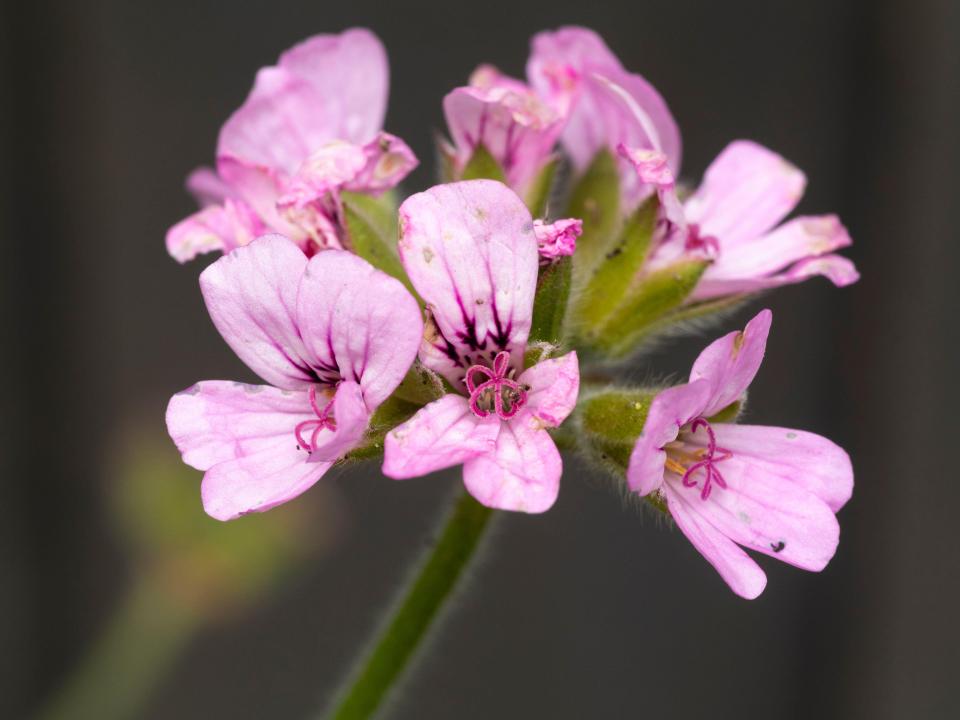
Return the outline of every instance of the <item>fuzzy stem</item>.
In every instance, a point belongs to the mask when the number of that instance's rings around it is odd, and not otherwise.
[[[391,609],[384,624],[375,637],[369,652],[362,660],[355,673],[340,690],[326,716],[332,720],[358,720],[371,717],[400,679],[430,628],[440,615],[456,584],[475,553],[492,516],[491,509],[481,505],[468,494],[464,493],[452,504],[437,542],[425,555],[396,606]]]
[[[74,674],[38,715],[38,720],[67,720],[71,718],[97,718],[101,720],[119,720],[142,716],[144,704],[157,684],[167,673],[198,625],[199,615],[171,599],[165,591],[162,579],[157,572],[148,572],[133,584],[106,630]]]

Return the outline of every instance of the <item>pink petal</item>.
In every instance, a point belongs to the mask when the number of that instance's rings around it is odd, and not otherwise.
[[[853,471],[849,456],[844,450],[828,439],[812,433],[784,428],[727,424],[713,425],[718,445],[734,453],[734,458],[717,465],[724,472],[727,463],[737,459],[754,467],[771,477],[795,484],[818,497],[835,513],[850,499],[853,489]]]
[[[297,424],[315,417],[306,392],[283,390],[268,386],[222,381],[203,381],[172,397],[168,406],[166,417],[168,431],[183,456],[183,461],[201,471],[226,461],[255,454],[281,444],[287,450],[295,450],[297,443],[293,432]],[[306,452],[299,452],[300,461],[306,460]]]
[[[534,220],[534,232],[538,245],[540,256],[550,260],[565,256],[571,256],[575,253],[576,245],[576,240],[582,233],[582,220],[573,218],[558,220],[550,224],[538,219]]]
[[[227,198],[224,205],[210,205],[173,226],[166,235],[166,244],[168,252],[175,260],[182,263],[194,259],[197,255],[213,251],[228,252],[242,245],[246,245],[264,232],[265,228],[263,224],[251,208],[242,201]]]
[[[255,164],[230,155],[223,154],[218,157],[217,166],[219,174],[230,186],[256,213],[271,230],[282,233],[294,239],[302,239],[305,235],[304,231],[278,212],[277,201],[284,193],[289,182],[289,176],[285,172],[266,166]]]
[[[521,384],[529,387],[527,399],[526,409],[542,422],[551,427],[557,427],[569,416],[576,404],[579,388],[579,375],[578,358],[576,352],[572,351],[559,358],[542,361],[523,372],[518,379]]]
[[[703,350],[693,365],[690,376],[691,382],[702,379],[710,384],[710,399],[702,415],[709,417],[741,398],[749,386],[761,365],[772,320],[772,312],[766,308],[756,315],[743,330],[730,333],[716,340]]]
[[[359,383],[368,407],[371,412],[391,394],[413,363],[424,331],[420,310],[415,300],[399,281],[374,268],[364,260],[346,251],[330,250],[315,255],[307,264],[296,300],[296,314],[303,341],[319,366],[335,371],[342,378]]]
[[[774,273],[797,261],[824,255],[847,246],[852,242],[846,229],[835,215],[813,217],[805,216],[794,218],[754,241],[726,248],[706,272],[704,276],[712,280],[725,279],[749,279]]]
[[[710,399],[711,387],[707,381],[700,380],[694,382],[665,389],[656,396],[650,406],[643,430],[632,451],[626,475],[629,488],[641,495],[646,495],[663,486],[666,454],[662,448],[677,438],[680,428],[703,413]]]
[[[464,166],[479,145],[483,145],[500,164],[511,187],[521,191],[550,158],[554,146],[563,128],[563,119],[551,108],[539,100],[530,89],[518,89],[523,86],[515,80],[515,85],[496,82],[484,87],[460,87],[449,93],[444,100],[444,112],[456,150],[459,166]]]
[[[546,511],[554,504],[559,490],[559,483],[562,472],[562,460],[553,440],[543,428],[541,421],[528,411],[524,410],[513,419],[503,422],[494,449],[464,463],[464,483],[469,492],[481,503],[489,507],[505,510],[539,513]]]
[[[640,75],[629,73],[596,33],[585,28],[566,27],[554,32],[541,32],[533,38],[531,55],[527,65],[527,73],[531,83],[537,92],[556,103],[573,102],[562,142],[580,172],[590,163],[597,152],[604,147],[614,150],[619,143],[659,150],[669,158],[671,170],[679,172],[681,148],[679,130],[665,102],[658,92]],[[635,108],[627,108],[622,100],[614,100],[607,85],[597,75],[621,88]],[[645,125],[642,142],[638,131]],[[637,117],[644,117],[644,122],[638,126]]]
[[[714,487],[707,500],[701,500],[699,488],[682,486],[678,477],[668,483],[689,505],[691,510],[733,541],[749,549],[761,552],[798,567],[814,571],[821,571],[833,556],[839,542],[839,526],[833,512],[827,504],[813,493],[793,482],[783,479],[780,473],[770,474],[764,464],[753,463],[749,456],[734,455],[716,465],[728,487]],[[702,472],[693,479],[702,479]]]
[[[205,511],[217,520],[230,520],[249,513],[266,511],[298,496],[315,484],[331,466],[331,462],[305,462],[302,451],[298,451],[284,438],[276,439],[274,447],[268,447],[256,453],[217,464],[205,473],[201,487],[201,497]]]
[[[211,167],[200,167],[190,173],[186,181],[186,188],[194,197],[201,207],[222,203],[228,198],[234,197],[234,191],[219,176]]]
[[[667,483],[663,489],[670,513],[679,528],[694,546],[717,571],[734,592],[745,599],[754,599],[762,593],[766,584],[766,576],[757,564],[742,550],[722,533],[716,529],[695,510],[695,503],[700,502],[697,496],[684,494],[684,488],[676,489]]]
[[[799,261],[784,272],[772,276],[743,279],[713,279],[705,275],[691,296],[691,300],[705,300],[721,296],[750,294],[798,283],[817,276],[825,277],[838,287],[844,287],[859,281],[860,275],[853,262],[847,258],[839,255],[830,254]]]
[[[337,386],[332,409],[337,429],[331,431],[326,429],[317,434],[317,439],[309,458],[310,462],[334,462],[358,445],[362,439],[367,428],[371,414],[364,400],[360,385],[350,381],[344,381]]]
[[[531,215],[520,198],[501,183],[485,179],[437,186],[409,198],[400,206],[400,256],[412,283],[429,306],[441,337],[432,336],[423,342],[436,348],[420,352],[425,365],[443,374],[459,388],[466,369],[484,354],[488,361],[500,350],[509,350],[515,365],[520,363],[530,328],[538,267],[538,251]]]
[[[281,56],[278,66],[260,69],[249,97],[222,128],[218,145],[218,156],[230,156],[249,163],[292,174],[310,153],[328,141],[338,139],[360,144],[367,142],[380,129],[385,111],[388,88],[388,69],[385,51],[377,38],[367,30],[353,29],[338,35],[317,35],[295,46]]]
[[[389,133],[380,132],[362,148],[365,158],[365,164],[356,175],[345,183],[344,188],[350,191],[367,193],[376,195],[394,187],[404,179],[419,163],[413,152],[403,140]]]
[[[227,343],[248,366],[269,384],[285,389],[299,389],[316,381],[315,362],[304,344],[295,316],[298,286],[308,260],[292,241],[280,235],[267,235],[220,258],[201,274],[200,285],[211,319]]]
[[[687,220],[698,225],[700,236],[717,238],[722,254],[743,243],[754,241],[775,226],[796,206],[803,194],[806,182],[804,174],[779,155],[754,142],[740,140],[730,143],[710,165],[699,188],[685,203]]]
[[[431,472],[463,463],[479,455],[493,450],[500,430],[501,421],[493,415],[480,419],[469,408],[467,399],[457,394],[448,394],[419,410],[411,419],[390,431],[385,437],[383,471],[386,476],[396,479],[404,479],[421,476]]]

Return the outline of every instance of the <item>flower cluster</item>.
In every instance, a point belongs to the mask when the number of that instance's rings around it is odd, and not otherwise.
[[[751,598],[761,593],[767,579],[742,546],[809,570],[821,570],[835,553],[840,532],[835,515],[852,494],[852,469],[845,451],[820,436],[796,430],[736,424],[748,386],[759,369],[771,323],[770,310],[708,346],[695,363],[688,383],[664,388],[633,387],[615,377],[652,337],[746,301],[759,292],[821,274],[840,287],[858,280],[853,263],[834,252],[852,241],[835,215],[786,218],[801,198],[806,177],[782,157],[750,141],[732,141],[709,166],[698,189],[679,190],[681,138],[667,105],[652,84],[626,69],[595,32],[573,27],[534,36],[525,82],[484,64],[442,101],[451,139],[440,143],[443,182],[395,204],[393,188],[418,164],[405,142],[382,130],[389,84],[386,54],[378,39],[366,29],[313,37],[282,54],[277,65],[260,70],[248,99],[224,124],[217,144],[216,169],[198,169],[186,181],[202,208],[169,230],[167,249],[181,263],[212,250],[224,253],[201,274],[201,290],[215,327],[264,385],[205,380],[171,398],[167,413],[168,430],[187,463],[205,472],[201,493],[206,512],[222,521],[269,509],[304,492],[336,464],[381,456],[384,476],[404,480],[462,464],[464,486],[480,503],[496,509],[540,513],[557,499],[562,471],[560,448],[578,452],[672,520],[738,595]],[[580,362],[591,365],[590,381],[581,383]]]

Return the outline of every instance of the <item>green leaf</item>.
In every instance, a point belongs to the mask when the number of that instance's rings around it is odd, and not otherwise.
[[[412,287],[401,264],[397,248],[397,214],[392,199],[387,201],[357,194],[344,193],[342,197],[344,208],[344,214],[350,249],[375,267],[400,280],[412,291]]]
[[[539,273],[533,311],[532,323],[528,343],[545,343],[557,346],[561,345],[564,337],[564,325],[571,284],[572,262],[571,257],[563,257],[541,268]]]
[[[473,154],[461,173],[461,180],[484,179],[490,179],[505,182],[505,174],[501,166],[484,145],[480,144],[475,149]]]
[[[595,346],[613,358],[625,357],[635,350],[639,343],[652,332],[662,327],[669,321],[671,312],[680,306],[696,286],[710,262],[702,260],[685,260],[649,274],[637,280],[623,301],[602,327],[595,329],[591,328],[585,338]]]
[[[578,328],[600,328],[624,300],[648,256],[659,209],[658,199],[654,195],[640,206],[627,221],[616,244],[605,256],[579,296],[574,315]]]
[[[525,202],[533,217],[545,217],[547,213],[547,208],[557,167],[558,160],[554,159],[545,164],[534,178],[526,193]]]
[[[620,224],[620,180],[616,160],[608,149],[602,149],[595,157],[572,191],[566,215],[583,220],[583,233],[577,242],[574,276],[578,282],[588,277],[593,269],[612,247],[616,231]]]

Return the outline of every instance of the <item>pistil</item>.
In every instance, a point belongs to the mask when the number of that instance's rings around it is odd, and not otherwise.
[[[299,446],[309,452],[313,452],[317,446],[317,440],[321,431],[325,429],[336,432],[336,422],[330,413],[334,400],[335,395],[331,395],[329,400],[322,408],[317,404],[316,386],[311,386],[308,392],[309,402],[317,418],[304,421],[296,426],[294,432]],[[309,441],[304,438],[304,432],[310,432]]]
[[[707,500],[712,492],[713,484],[725,489],[728,487],[716,464],[733,456],[731,451],[718,447],[713,429],[705,417],[697,417],[683,428],[681,432],[693,435],[702,427],[708,435],[708,444],[706,448],[701,448],[691,452],[690,445],[683,441],[672,442],[664,447],[667,457],[665,461],[666,469],[680,476],[684,487],[697,487],[698,483],[694,476],[698,471],[703,470],[704,478],[700,496],[702,500]]]
[[[509,351],[500,351],[494,359],[493,368],[478,364],[472,365],[466,372],[465,383],[470,394],[469,405],[472,412],[483,419],[493,413],[505,420],[514,417],[525,404],[527,397],[527,389],[512,378],[514,371],[509,365],[510,355]]]

